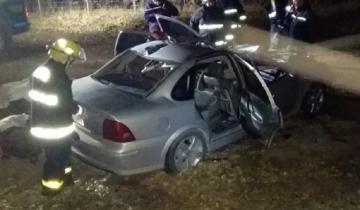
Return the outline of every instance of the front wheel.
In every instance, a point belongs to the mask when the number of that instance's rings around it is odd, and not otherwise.
[[[204,139],[199,135],[195,133],[189,133],[179,138],[172,143],[166,157],[165,168],[165,172],[172,174],[176,174],[187,170],[197,165],[204,157],[206,153],[206,148]]]
[[[302,107],[301,107],[303,112],[307,118],[308,117],[313,118],[320,114],[320,113],[322,110],[325,100],[325,90],[324,86],[320,85],[312,85],[305,96],[303,102]]]

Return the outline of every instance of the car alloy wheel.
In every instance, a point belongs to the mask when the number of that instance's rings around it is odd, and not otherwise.
[[[305,114],[311,117],[314,117],[320,113],[321,109],[323,106],[325,99],[325,92],[322,86],[318,85],[311,87],[305,99],[303,107],[303,112],[304,110]]]
[[[175,166],[178,171],[183,171],[195,166],[199,163],[203,156],[204,150],[203,145],[200,139],[199,139],[195,136],[190,136],[181,140],[180,142],[177,146],[175,152]]]
[[[203,158],[206,153],[206,149],[205,144],[202,138],[198,134],[192,133],[179,138],[179,139],[174,141],[170,147],[167,155],[165,167],[165,171],[170,174],[175,174],[189,169],[197,165]]]

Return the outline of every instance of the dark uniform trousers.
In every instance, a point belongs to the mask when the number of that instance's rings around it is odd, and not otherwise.
[[[66,174],[71,174],[71,163],[70,159],[71,153],[71,144],[73,139],[73,135],[68,136],[62,139],[58,139],[57,142],[45,144],[44,145],[45,154],[46,158],[45,162],[43,166],[43,180],[47,180],[58,179],[65,181],[66,177],[65,178]],[[67,169],[68,171],[65,170]]]
[[[313,41],[313,36],[312,32],[313,22],[313,15],[311,9],[307,7],[302,7],[304,8],[300,8],[296,11],[292,11],[287,13],[285,19],[285,23],[284,25],[288,34],[289,38],[291,38],[289,43],[288,46],[288,50],[293,53],[296,53],[297,55],[306,56],[307,52],[306,47],[302,44],[299,42],[295,42],[295,40],[310,43],[314,42]]]

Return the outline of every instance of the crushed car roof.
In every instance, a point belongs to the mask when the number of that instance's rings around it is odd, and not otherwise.
[[[148,42],[131,48],[131,50],[136,52],[142,55],[147,58],[151,59],[160,60],[165,60],[180,63],[184,61],[190,57],[196,57],[216,51],[215,50],[207,47],[197,46],[184,44],[168,43],[164,41],[154,41]]]

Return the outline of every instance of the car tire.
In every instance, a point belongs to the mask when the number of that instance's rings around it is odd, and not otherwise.
[[[253,138],[256,139],[260,138],[262,135],[258,133],[257,129],[253,127],[253,126],[245,117],[241,117],[242,126],[243,128],[246,132],[248,134]]]
[[[190,132],[185,134],[178,137],[171,145],[167,153],[165,163],[165,172],[171,175],[174,175],[187,170],[197,165],[205,156],[207,150],[204,138],[199,134],[195,132]]]
[[[314,118],[318,116],[321,112],[325,102],[326,98],[326,91],[323,85],[315,84],[310,87],[305,96],[301,107],[302,112],[306,118]]]

